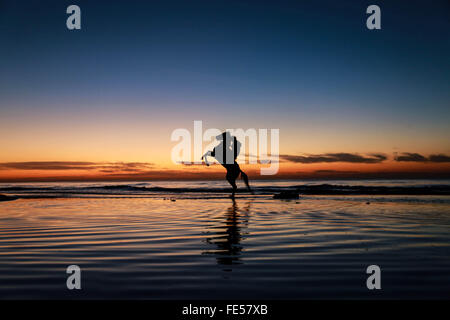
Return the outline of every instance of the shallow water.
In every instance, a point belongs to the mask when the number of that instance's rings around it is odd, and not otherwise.
[[[387,196],[312,196],[290,201],[275,200],[261,196],[237,198],[235,202],[226,198],[165,200],[162,194],[159,198],[103,198],[25,199],[0,203],[0,298],[69,298],[216,299],[381,298],[450,298],[450,209],[447,196],[435,197],[411,197],[406,202]],[[66,285],[66,267],[73,264],[80,266],[82,273],[82,290],[67,290]],[[382,290],[367,290],[366,285],[366,267],[373,264],[380,265]]]

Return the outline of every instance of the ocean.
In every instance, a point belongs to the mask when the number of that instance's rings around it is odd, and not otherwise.
[[[50,183],[0,183],[0,194],[18,196],[18,200],[0,202],[0,298],[5,299],[406,299],[450,299],[450,180],[353,180],[349,181],[250,181],[255,194],[248,193],[241,182],[235,200],[229,197],[230,187],[223,181],[189,181]],[[68,265],[78,265],[81,271],[81,290],[69,290],[66,285]],[[381,272],[381,289],[369,290],[365,284],[370,275],[366,271],[369,265],[378,265]],[[300,199],[284,200],[274,199],[272,195],[287,190],[300,192]]]

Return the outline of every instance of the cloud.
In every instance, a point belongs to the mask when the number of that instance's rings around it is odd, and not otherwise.
[[[305,156],[297,155],[280,155],[281,159],[291,162],[307,164],[316,163],[346,162],[353,163],[379,163],[387,159],[386,155],[379,153],[369,154],[365,156],[357,154],[347,153],[325,153],[327,154],[309,155],[303,155]]]
[[[280,163],[279,158],[279,156],[275,155],[270,154],[272,153],[267,153],[266,155],[260,156],[252,154],[247,153],[243,156],[246,158],[248,158],[249,163],[256,164],[256,163],[261,164],[271,164]]]
[[[450,156],[449,156],[442,154],[437,154],[435,155],[430,155],[429,157],[429,161],[431,162],[442,163],[446,162],[450,162]]]
[[[101,172],[115,172],[119,171],[124,172],[140,172],[144,170],[147,170],[153,167],[153,163],[125,162],[89,162],[67,161],[45,161],[39,162],[33,161],[35,162],[8,162],[0,163],[0,170],[9,170],[13,169],[18,170],[98,170]]]
[[[394,159],[399,162],[424,162],[439,163],[443,163],[450,162],[450,156],[449,156],[442,154],[433,154],[426,157],[420,154],[416,153],[401,153],[401,155],[395,155]]]
[[[399,156],[395,156],[395,160],[397,161],[410,162],[426,162],[427,160],[427,158],[417,153],[403,153]]]
[[[176,164],[177,164],[190,167],[197,167],[195,166],[201,167],[206,166],[206,163],[202,162],[203,163],[197,163],[186,161],[177,161]],[[210,165],[215,165],[218,163],[212,162],[211,161]]]

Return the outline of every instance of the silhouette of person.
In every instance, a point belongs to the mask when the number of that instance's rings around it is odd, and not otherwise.
[[[202,161],[204,159],[207,166],[210,166],[207,158],[209,155],[213,157],[227,170],[226,179],[232,187],[232,193],[231,197],[234,198],[237,189],[236,180],[240,174],[244,181],[249,191],[251,192],[251,189],[249,185],[248,176],[240,169],[239,164],[235,161],[240,152],[241,144],[236,137],[232,136],[227,130],[215,138],[221,142],[211,151],[207,151],[202,157]]]

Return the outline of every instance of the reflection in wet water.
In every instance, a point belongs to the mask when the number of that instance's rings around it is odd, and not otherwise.
[[[216,260],[219,265],[230,266],[234,264],[242,264],[241,256],[243,249],[242,240],[244,240],[247,234],[246,229],[248,228],[251,200],[240,211],[235,199],[232,199],[232,204],[226,211],[224,217],[218,217],[216,218],[221,219],[220,226],[215,227],[216,231],[209,232],[206,241],[208,244],[215,245],[217,248],[210,250],[205,250],[202,254],[212,254],[216,256]],[[227,267],[223,271],[231,271],[231,267]]]
[[[393,196],[370,197],[370,206],[366,197],[304,197],[299,201],[278,201],[261,197],[249,198],[238,197],[235,202],[228,198],[167,201],[162,199],[118,198],[21,199],[0,204],[0,298],[17,299],[63,299],[67,298],[108,299],[305,299],[374,298],[374,293],[366,288],[366,267],[372,263],[382,267],[382,288],[376,297],[385,299],[414,298],[446,299],[450,297],[450,233],[450,213],[447,197],[415,197],[406,201]],[[82,268],[82,293],[66,289],[66,267],[74,263]]]

